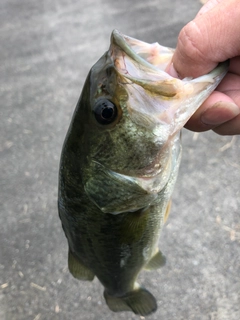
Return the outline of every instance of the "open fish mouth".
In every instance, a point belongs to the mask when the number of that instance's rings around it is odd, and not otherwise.
[[[110,51],[112,48],[112,57],[113,57],[115,66],[119,72],[121,74],[126,78],[147,88],[151,85],[151,91],[170,97],[176,95],[178,87],[178,83],[174,81],[172,77],[166,73],[165,74],[158,71],[164,71],[169,62],[170,62],[174,52],[174,49],[161,46],[157,43],[150,44],[124,35],[116,30],[114,30],[111,37],[111,44]],[[164,80],[164,91],[160,85]],[[142,69],[139,69],[140,65]]]
[[[153,131],[155,135],[167,138],[181,129],[192,115],[216,87],[227,72],[228,62],[224,62],[218,65],[213,71],[208,74],[195,79],[187,78],[181,80],[172,77],[164,71],[166,67],[170,62],[174,53],[174,49],[161,46],[157,43],[149,44],[122,34],[116,30],[114,30],[111,37],[111,43],[109,53],[119,76],[119,81],[125,88],[128,94],[127,109],[133,121],[139,125],[144,126]]]

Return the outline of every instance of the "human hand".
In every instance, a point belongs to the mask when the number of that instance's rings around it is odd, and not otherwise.
[[[172,76],[182,78],[190,76],[195,78],[211,71],[220,62],[230,59],[230,63],[228,73],[216,89],[189,120],[185,127],[193,131],[205,131],[211,129],[217,133],[223,135],[229,135],[240,134],[240,22],[240,0],[209,0],[201,9],[193,21],[187,24],[181,31],[179,35],[177,47],[172,60],[166,71]]]

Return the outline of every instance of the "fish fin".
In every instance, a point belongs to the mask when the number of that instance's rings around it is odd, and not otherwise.
[[[110,295],[106,292],[106,289],[104,292],[104,296],[107,304],[110,309],[111,310],[115,312],[124,311],[132,311],[136,314],[143,316],[149,315],[157,310],[157,304],[156,300],[152,294],[148,291],[145,289],[140,287],[140,288],[128,293],[124,296],[120,297],[114,297]]]
[[[164,217],[164,224],[166,222],[169,216],[171,207],[171,199],[168,203]]]
[[[166,261],[166,257],[164,256],[160,250],[157,251],[157,252],[151,259],[147,264],[145,267],[146,270],[154,270],[159,268],[165,265]]]
[[[75,278],[82,280],[92,281],[94,278],[94,273],[90,270],[75,257],[69,249],[68,260],[68,267],[70,272],[73,276]]]
[[[131,311],[131,309],[122,298],[109,295],[105,289],[104,293],[104,297],[109,308],[111,310],[114,312],[129,311]]]

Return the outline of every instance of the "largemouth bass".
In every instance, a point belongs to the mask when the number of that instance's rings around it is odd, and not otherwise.
[[[137,277],[142,269],[155,269],[165,264],[165,259],[158,247],[158,243],[161,229],[170,209],[170,199],[177,176],[181,155],[180,130],[191,116],[221,81],[227,70],[227,63],[223,63],[207,75],[194,79],[187,78],[182,80],[171,77],[164,71],[175,50],[161,46],[157,43],[149,44],[124,35],[115,30],[112,34],[110,48],[91,69],[87,78],[70,125],[63,147],[60,166],[59,193],[59,213],[69,246],[68,266],[71,273],[75,278],[82,280],[93,280],[95,275],[105,288],[104,295],[107,304],[112,311],[132,311],[136,314],[144,316],[154,312],[157,308],[156,300],[152,294],[137,283]]]

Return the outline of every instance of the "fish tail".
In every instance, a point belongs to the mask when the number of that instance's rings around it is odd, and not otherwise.
[[[104,297],[109,308],[111,310],[115,312],[126,311],[132,311],[136,314],[143,316],[146,316],[156,311],[157,309],[157,303],[155,298],[150,292],[143,288],[139,287],[139,288],[132,291],[121,297],[117,297],[109,295],[105,289],[104,293]]]

